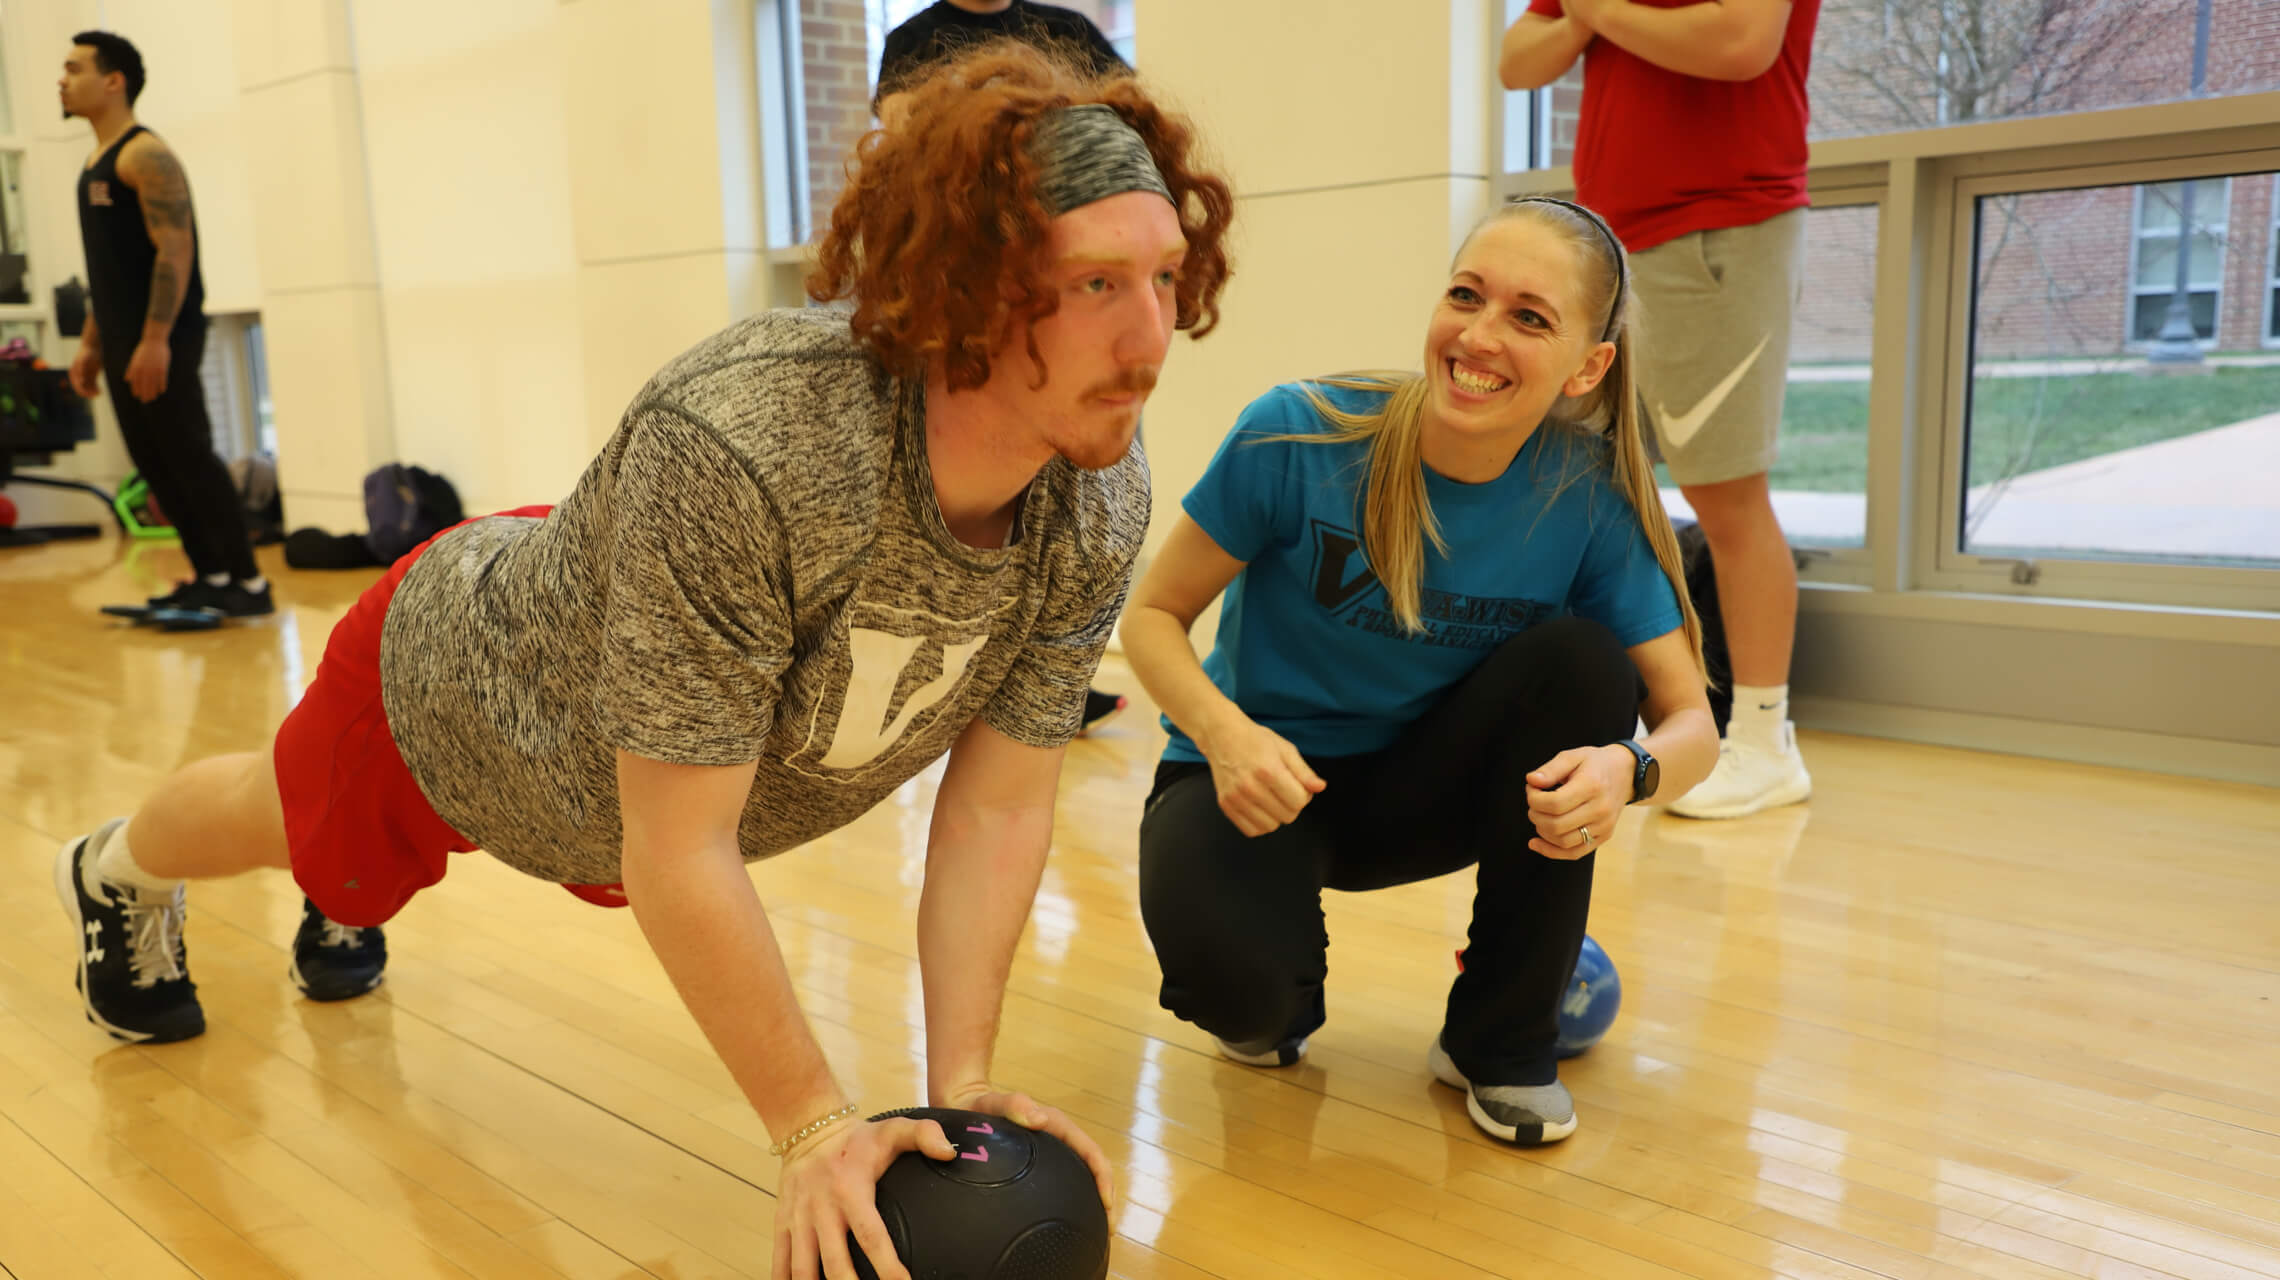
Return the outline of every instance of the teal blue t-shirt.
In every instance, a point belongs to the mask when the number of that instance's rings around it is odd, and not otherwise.
[[[1427,469],[1425,487],[1449,549],[1445,557],[1427,542],[1420,633],[1405,633],[1360,548],[1358,511],[1370,445],[1269,440],[1277,434],[1325,434],[1330,428],[1295,383],[1271,390],[1248,406],[1182,507],[1222,550],[1247,564],[1224,591],[1215,643],[1202,665],[1216,686],[1250,716],[1312,757],[1355,755],[1383,749],[1507,639],[1543,621],[1573,614],[1599,621],[1627,648],[1681,627],[1678,603],[1635,511],[1613,484],[1605,442],[1549,423],[1535,432],[1501,477],[1478,485],[1453,482]],[[1352,413],[1375,410],[1386,393],[1323,387],[1331,402]],[[1193,741],[1168,721],[1167,760],[1201,761]]]

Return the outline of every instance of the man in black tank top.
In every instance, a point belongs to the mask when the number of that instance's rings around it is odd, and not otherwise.
[[[888,100],[909,89],[922,75],[971,46],[995,39],[1012,39],[1054,52],[1102,77],[1131,70],[1129,66],[1091,19],[1074,10],[1030,0],[939,0],[889,32],[883,48],[873,103],[875,113],[884,121],[894,106]]]
[[[179,160],[161,139],[136,123],[132,107],[145,82],[141,57],[130,42],[106,31],[78,33],[59,84],[62,112],[89,120],[97,145],[78,182],[78,206],[90,291],[90,315],[70,374],[74,388],[85,397],[98,395],[98,374],[107,383],[129,456],[176,529],[197,576],[151,604],[243,617],[273,612],[270,593],[254,562],[238,495],[217,454],[198,373],[205,341],[204,293],[189,184]]]

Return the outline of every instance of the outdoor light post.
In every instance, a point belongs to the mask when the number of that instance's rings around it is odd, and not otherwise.
[[[2178,205],[2179,223],[2173,289],[2160,330],[2149,352],[2150,363],[2166,365],[2200,364],[2203,358],[2190,307],[2190,260],[2193,244],[2196,179],[2182,180]],[[2211,0],[2198,0],[2190,95],[2198,97],[2204,93],[2210,30]]]

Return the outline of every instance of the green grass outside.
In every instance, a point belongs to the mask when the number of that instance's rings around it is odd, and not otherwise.
[[[1974,485],[2219,427],[2280,410],[2280,367],[2222,367],[2205,374],[2110,373],[2032,378],[1978,378],[1972,399],[1970,481]],[[1775,489],[1847,493],[1865,493],[1869,383],[1864,382],[1793,382],[1788,386],[1778,462],[1770,478]]]

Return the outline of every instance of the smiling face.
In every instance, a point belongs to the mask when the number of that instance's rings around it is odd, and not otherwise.
[[[1574,243],[1554,228],[1527,216],[1505,216],[1485,224],[1462,247],[1428,325],[1425,359],[1430,389],[1424,422],[1426,455],[1505,451],[1505,462],[1562,397],[1583,395],[1597,385],[1615,354],[1614,344],[1600,340],[1607,302],[1587,296],[1583,264]]]
[[[1032,426],[1054,451],[1083,469],[1111,467],[1128,452],[1146,399],[1156,382],[1177,320],[1176,286],[1187,246],[1175,210],[1160,195],[1130,192],[1082,206],[1050,221],[1045,282],[1058,293],[1058,311],[1032,324],[1028,336],[1018,330],[986,387],[1006,421]],[[1025,340],[1032,334],[1048,376],[1041,386]]]

